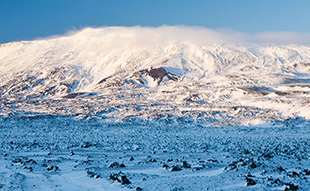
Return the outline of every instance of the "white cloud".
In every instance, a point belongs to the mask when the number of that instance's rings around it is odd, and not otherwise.
[[[109,37],[111,42],[115,45],[118,44],[121,46],[131,43],[148,46],[149,45],[157,45],[174,42],[179,43],[190,42],[206,44],[228,44],[226,43],[242,44],[277,45],[297,44],[300,45],[310,45],[310,34],[306,33],[282,32],[272,32],[254,33],[254,34],[239,32],[227,29],[210,29],[202,27],[174,26],[147,27],[139,26],[135,26],[133,27],[106,27],[92,28],[90,27],[79,30],[72,30],[66,33],[66,36],[76,35],[78,36]]]

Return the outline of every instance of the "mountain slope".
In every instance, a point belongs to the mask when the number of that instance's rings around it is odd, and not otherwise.
[[[25,115],[50,114],[77,115],[83,117],[95,117],[113,121],[133,119],[158,121],[166,123],[193,122],[208,125],[239,124],[253,124],[298,117],[310,118],[309,108],[310,86],[310,47],[298,45],[274,46],[260,45],[242,45],[217,42],[209,42],[209,38],[194,38],[196,29],[178,29],[166,27],[152,29],[139,27],[128,28],[120,27],[95,28],[89,28],[64,36],[47,39],[9,43],[0,46],[0,83],[1,115]],[[178,36],[175,32],[186,32],[190,35]]]

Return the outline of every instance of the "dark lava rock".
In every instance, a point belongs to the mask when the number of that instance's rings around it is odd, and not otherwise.
[[[51,166],[47,168],[47,171],[55,171],[59,170],[59,167],[57,166]]]
[[[123,185],[127,184],[131,184],[131,183],[128,178],[124,175],[122,176],[121,177],[121,184]]]
[[[135,189],[138,191],[142,191],[142,188],[138,187]]]
[[[82,148],[88,148],[92,146],[89,142],[85,142],[81,147]]]
[[[245,149],[244,151],[244,155],[245,153],[246,155],[251,153],[250,152],[248,149]]]
[[[306,169],[305,169],[302,171],[306,174],[304,175],[310,175],[310,170]]]
[[[204,168],[202,167],[195,167],[194,170],[202,170]]]
[[[119,182],[121,182],[120,178],[119,180],[120,173],[116,173],[114,174],[110,174],[109,179]]]
[[[293,171],[287,174],[289,177],[299,177],[299,174],[297,172]]]
[[[126,167],[125,164],[123,164],[123,163],[118,166],[122,168]]]
[[[185,161],[183,161],[183,163],[182,167],[185,168],[191,168],[191,165],[189,164]]]
[[[85,94],[85,92],[80,92],[76,93],[71,93],[67,95],[63,96],[63,98],[69,99],[76,98],[78,96]]]
[[[132,157],[128,160],[133,161],[134,159],[134,157]]]
[[[275,180],[271,178],[268,178],[268,181],[271,181],[272,184],[280,184],[281,182],[282,181],[278,178]]]
[[[169,165],[165,164],[164,163],[162,167],[167,169],[170,168]]]
[[[18,163],[23,164],[23,163],[22,159],[18,158],[16,158],[12,160],[12,163]]]
[[[247,186],[251,186],[256,185],[256,183],[253,179],[246,177]]]
[[[247,173],[249,174],[245,177],[256,177],[250,173]]]
[[[263,157],[268,159],[273,158],[273,155],[270,153],[265,153],[262,155]]]
[[[174,191],[183,191],[184,189],[184,187],[180,186],[179,187],[175,187],[171,190]]]
[[[297,191],[299,187],[297,186],[299,185],[295,185],[291,183],[288,183],[285,185],[289,186],[285,188],[285,191]]]
[[[254,162],[253,162],[248,166],[253,169],[258,167],[258,165]]]
[[[155,159],[151,159],[147,162],[157,162],[157,160]]]
[[[218,163],[219,161],[215,159],[209,159],[208,162],[213,163]]]
[[[32,159],[25,161],[25,164],[30,164],[37,165],[38,164],[37,161],[36,161]]]
[[[233,170],[237,169],[237,165],[233,163],[229,164],[228,167],[225,167],[225,170]]]
[[[276,184],[282,183],[281,182],[281,180],[277,178],[274,182]]]
[[[262,174],[266,174],[268,171],[267,170],[263,170],[262,173]]]
[[[116,181],[122,184],[123,185],[127,184],[131,184],[131,183],[127,177],[120,171],[119,173],[110,174],[109,179]]]
[[[109,168],[116,168],[120,167],[120,164],[117,162],[112,162],[114,163],[110,164]]]
[[[237,161],[232,162],[235,164],[236,164],[244,162],[244,160],[242,158]]]
[[[92,178],[95,177],[95,173],[90,171],[87,171],[87,175]]]
[[[141,70],[140,71],[133,74],[133,76],[140,77],[144,74],[148,74],[150,76],[155,80],[156,80],[159,85],[161,81],[162,81],[164,77],[166,77],[170,80],[176,81],[177,79],[178,81],[178,77],[166,71],[164,68],[160,67],[161,68],[153,68],[149,69]],[[143,84],[145,83],[140,79],[139,78],[139,82]]]
[[[173,166],[171,170],[172,171],[181,171],[183,169],[178,166]]]
[[[31,173],[33,170],[33,169],[34,168],[25,166],[24,169],[28,169]]]
[[[286,172],[286,170],[281,166],[277,168],[277,171],[282,172]]]
[[[52,166],[50,167],[49,168],[48,166],[47,171],[49,171],[53,170],[54,167]]]
[[[168,159],[167,162],[172,162],[174,160],[172,159]]]

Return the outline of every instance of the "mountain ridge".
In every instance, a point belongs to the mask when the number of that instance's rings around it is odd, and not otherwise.
[[[283,45],[279,46],[227,44],[225,39],[218,43],[206,42],[206,38],[199,39],[202,35],[211,33],[202,29],[174,28],[145,28],[107,27],[95,29],[89,28],[77,32],[54,38],[12,43],[0,46],[0,83],[1,115],[18,111],[38,111],[44,113],[74,114],[79,113],[89,114],[98,117],[98,113],[109,108],[118,108],[116,112],[109,113],[110,117],[120,119],[133,115],[143,118],[160,113],[176,115],[183,115],[181,110],[187,110],[191,113],[202,111],[211,112],[211,107],[223,116],[206,115],[227,121],[234,124],[238,121],[246,124],[250,121],[257,121],[266,122],[276,119],[284,119],[298,117],[310,118],[308,110],[310,104],[308,100],[310,96],[310,47],[299,45]],[[251,107],[252,117],[244,115],[237,116],[235,107],[246,108]],[[150,106],[137,109],[128,109],[127,106],[133,104]],[[41,109],[31,103],[38,100],[44,102]],[[54,109],[47,106],[48,102],[43,100],[53,100],[56,105]],[[77,107],[82,107],[87,101],[92,109],[82,109],[82,113]],[[62,100],[63,104],[68,109],[61,109],[56,100]],[[165,105],[161,108],[152,108],[153,103]],[[100,107],[95,104],[97,100],[105,100]],[[76,107],[70,105],[80,99],[80,105]],[[263,113],[267,110],[271,110],[273,114],[269,116]],[[21,103],[17,108],[11,107],[12,103]],[[174,34],[184,32],[185,35]],[[224,107],[229,109],[220,109]]]

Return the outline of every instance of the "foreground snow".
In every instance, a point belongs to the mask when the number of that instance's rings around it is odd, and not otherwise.
[[[42,117],[1,118],[0,182],[2,189],[9,190],[135,190],[139,187],[145,190],[281,190],[291,187],[309,191],[310,169],[310,151],[309,147],[310,137],[310,122],[301,118],[251,127],[207,127],[187,124],[171,125],[159,125],[153,122],[143,123],[104,123],[100,120],[82,120],[75,117],[53,116],[40,116]],[[128,183],[122,181],[122,176],[126,176]]]

